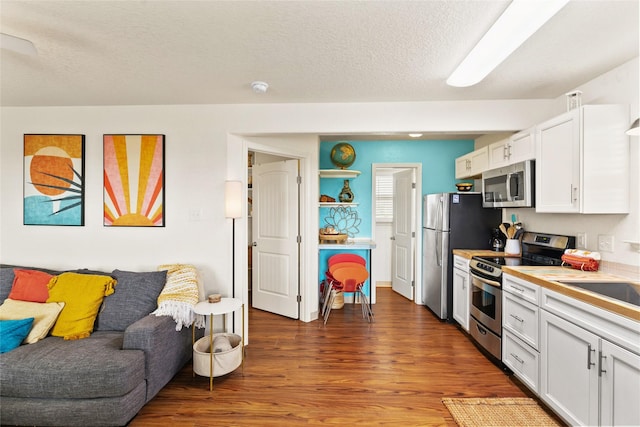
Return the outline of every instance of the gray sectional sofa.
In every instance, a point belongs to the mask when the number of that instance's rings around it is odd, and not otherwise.
[[[118,280],[114,294],[105,297],[94,327],[94,332],[87,338],[76,340],[65,340],[59,337],[49,336],[33,344],[25,344],[0,355],[0,422],[4,425],[39,425],[94,426],[126,425],[148,401],[152,399],[192,357],[192,330],[186,327],[176,332],[176,324],[172,317],[149,315],[155,308],[163,280],[162,272],[140,273],[115,270],[109,274]],[[0,304],[9,296],[14,275],[12,266],[0,266]]]

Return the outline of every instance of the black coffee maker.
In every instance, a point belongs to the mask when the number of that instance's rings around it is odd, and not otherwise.
[[[505,242],[505,237],[503,233],[501,232],[499,228],[496,228],[492,229],[492,235],[490,243],[492,251],[501,252],[504,250]]]

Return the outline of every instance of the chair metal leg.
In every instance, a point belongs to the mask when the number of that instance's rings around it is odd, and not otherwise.
[[[336,291],[332,289],[330,292],[330,296],[329,301],[327,306],[327,310],[324,316],[324,324],[326,325],[329,316],[332,308],[333,303],[334,303],[337,292],[338,291]]]
[[[330,298],[332,292],[334,291],[332,283],[328,283],[327,288],[324,299],[321,315],[323,315],[326,313],[328,302]]]

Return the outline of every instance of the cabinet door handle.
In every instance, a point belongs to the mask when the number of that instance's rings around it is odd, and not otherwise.
[[[519,318],[517,315],[511,314],[509,315],[515,319],[515,320],[520,322],[524,322],[524,319]]]
[[[602,374],[608,372],[604,369],[603,368],[603,359],[604,359],[608,358],[602,354],[602,351],[599,351],[599,360],[598,373],[601,378]]]
[[[592,362],[591,355],[592,351],[593,352],[595,356],[595,349],[592,348],[591,344],[588,344],[588,352],[587,365],[587,369],[590,370],[592,366],[595,366],[595,362]]]
[[[518,362],[522,364],[524,364],[524,360],[520,359],[518,356],[513,353],[510,353],[511,356]]]
[[[511,285],[512,288],[517,291],[521,293],[523,293],[526,291],[522,288],[520,288],[513,285]]]
[[[509,158],[508,149],[509,146],[506,143],[505,146],[503,148],[503,159],[505,159],[505,160]]]

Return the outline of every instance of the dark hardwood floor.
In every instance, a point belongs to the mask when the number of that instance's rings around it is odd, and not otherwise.
[[[250,426],[329,425],[452,426],[456,425],[441,401],[442,397],[523,397],[531,395],[520,383],[486,359],[457,327],[440,321],[428,310],[405,299],[388,288],[378,289],[378,302],[374,305],[375,323],[369,324],[362,318],[359,306],[346,305],[342,310],[333,310],[326,326],[320,321],[304,323],[257,310],[249,310],[250,344],[246,348],[245,368],[214,379],[214,390],[210,393],[208,377],[193,377],[190,363],[131,421],[130,426]]]

